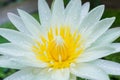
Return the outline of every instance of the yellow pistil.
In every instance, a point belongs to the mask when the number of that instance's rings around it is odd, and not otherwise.
[[[59,28],[57,28],[57,27],[53,29],[54,28],[50,28],[50,29],[47,36],[48,37],[47,39],[43,36],[40,37],[41,41],[42,42],[36,41],[36,45],[33,46],[32,49],[35,54],[36,54],[36,58],[39,60],[44,61],[42,62],[48,63],[49,67],[56,69],[66,68],[70,67],[70,64],[75,62],[76,58],[78,58],[80,54],[84,51],[83,42],[82,38],[81,40],[81,36],[76,30],[75,32],[71,32],[70,27],[62,26]]]

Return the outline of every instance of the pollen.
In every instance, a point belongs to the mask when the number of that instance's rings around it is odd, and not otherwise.
[[[70,27],[63,26],[54,28],[51,27],[47,34],[47,38],[43,36],[40,36],[40,40],[42,41],[35,41],[36,44],[33,47],[32,45],[32,50],[35,54],[37,59],[42,61],[48,64],[48,67],[56,69],[66,68],[70,67],[70,65],[76,61],[76,60],[84,50],[83,41],[80,34],[79,34],[77,30],[73,32],[74,31],[71,31]]]

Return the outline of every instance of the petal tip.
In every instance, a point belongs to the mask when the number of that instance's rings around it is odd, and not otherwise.
[[[104,11],[105,7],[105,5],[100,5],[99,4],[98,9]]]
[[[115,22],[116,17],[112,17],[110,18],[109,18],[113,24],[114,20]]]
[[[90,2],[87,2],[84,4],[89,5],[90,5]]]
[[[14,13],[8,12],[7,15],[12,15]]]
[[[24,12],[24,11],[18,8],[17,9],[17,10],[19,14]]]
[[[115,18],[117,17],[112,17],[113,20],[117,19]]]
[[[9,19],[13,14],[14,13],[8,12],[7,15]]]

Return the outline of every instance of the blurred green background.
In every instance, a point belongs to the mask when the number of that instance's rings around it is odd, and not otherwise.
[[[104,13],[103,18],[107,17],[111,17],[115,16],[116,18],[116,20],[112,26],[112,27],[116,27],[120,26],[120,10],[117,8],[118,9],[114,8],[107,8]],[[12,69],[0,68],[0,80],[4,80],[2,79],[8,76],[17,71],[17,70]],[[12,3],[16,4],[14,3],[18,3],[21,2],[19,3],[26,1],[24,0],[9,0],[11,1],[7,0],[6,1],[4,0],[3,1],[1,0],[0,0],[1,2],[0,3],[0,9],[5,7],[10,4]],[[115,54],[108,56],[103,59],[105,59],[113,61],[120,63],[120,53],[116,53],[118,54]],[[4,28],[15,29],[16,31],[16,29],[13,24],[9,22],[5,22],[5,23],[0,24],[0,28]],[[100,4],[101,4],[100,0],[90,0],[91,4],[91,9],[95,6],[99,5]],[[111,76],[110,74],[111,80],[120,80],[120,76]],[[2,43],[9,42],[7,40],[2,37],[0,37],[0,43]],[[38,20],[38,16],[37,11],[33,11],[35,12],[31,14]],[[67,4],[69,0],[64,0],[65,2],[65,6]],[[118,39],[114,42],[120,42],[120,39]],[[86,80],[84,79],[78,78],[78,80]],[[85,3],[85,0],[84,1]]]

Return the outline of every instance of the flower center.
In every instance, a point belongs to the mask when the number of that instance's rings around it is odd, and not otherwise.
[[[71,32],[70,27],[62,26],[59,28],[57,28],[57,27],[53,29],[54,28],[50,28],[49,32],[48,30],[47,38],[46,38],[43,36],[40,37],[41,41],[42,42],[36,41],[36,45],[33,46],[32,49],[35,54],[37,59],[42,61],[48,63],[48,66],[55,69],[62,68],[67,68],[71,66],[69,65],[75,62],[75,61],[84,50],[83,45],[83,39],[82,41],[81,36],[76,30],[75,32]]]

